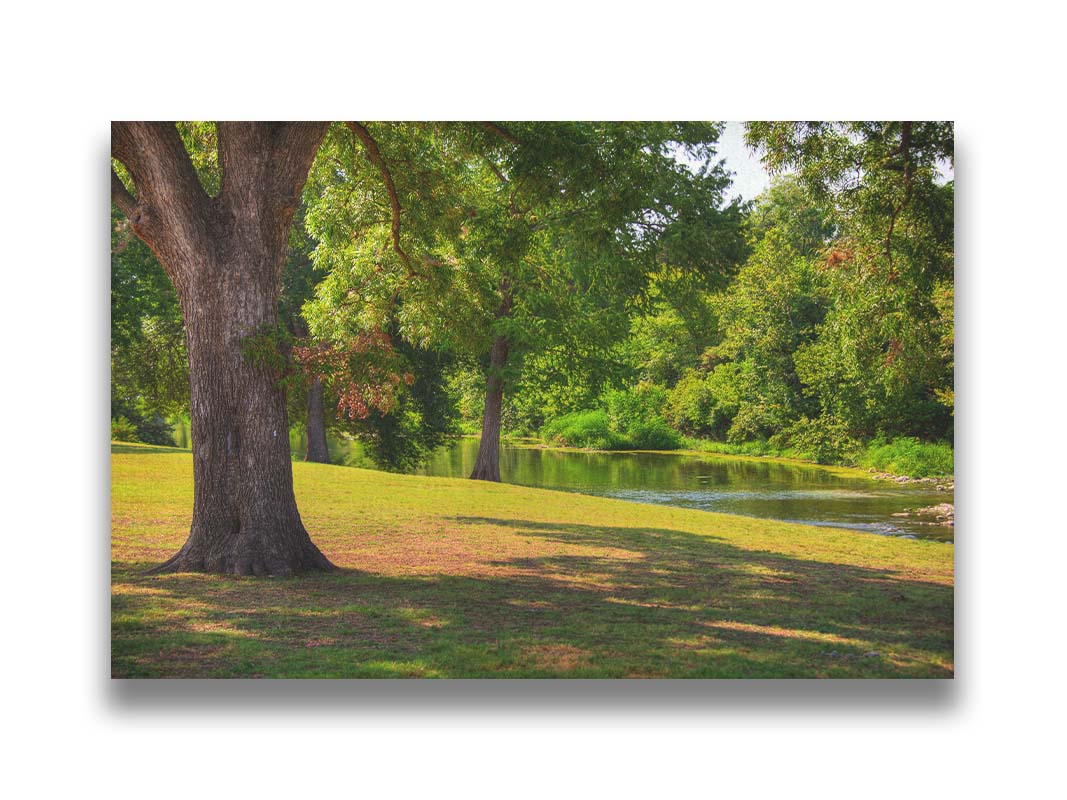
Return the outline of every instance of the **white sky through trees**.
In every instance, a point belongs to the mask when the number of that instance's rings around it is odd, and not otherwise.
[[[724,206],[739,197],[744,201],[753,200],[769,186],[771,178],[763,166],[758,155],[747,147],[744,142],[745,122],[726,122],[723,132],[715,147],[715,160],[724,162],[726,170],[731,174],[731,184],[724,196]],[[675,156],[679,161],[686,164],[692,169],[697,169],[700,164],[685,153],[683,148],[678,147]]]
[[[753,200],[770,185],[770,177],[764,168],[758,155],[747,147],[744,140],[744,122],[727,122],[717,147],[717,154],[725,163],[726,168],[732,173],[732,184],[728,191],[728,199],[739,197],[744,201]]]
[[[726,167],[732,174],[732,184],[727,193],[727,202],[732,199],[738,197],[745,201],[754,200],[770,185],[771,178],[761,162],[758,153],[748,148],[744,142],[745,122],[727,122],[717,145],[717,156],[724,161]],[[938,161],[941,183],[954,179],[954,167],[949,161]]]

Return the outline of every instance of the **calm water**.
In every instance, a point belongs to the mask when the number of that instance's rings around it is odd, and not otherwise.
[[[501,450],[501,477],[504,482],[622,499],[635,502],[670,505],[756,517],[848,528],[873,533],[953,542],[954,528],[897,516],[893,514],[953,500],[951,493],[940,493],[923,484],[906,485],[837,476],[826,470],[801,464],[738,459],[722,456],[687,456],[653,453],[593,453],[549,450],[504,444]],[[468,477],[477,457],[478,439],[464,438],[436,452],[419,474],[444,477]],[[329,438],[331,461],[349,466],[375,468],[357,443]],[[295,431],[290,438],[294,457],[302,458],[307,441]],[[175,430],[179,445],[188,446],[186,428]]]
[[[688,456],[654,453],[589,453],[504,445],[501,452],[501,475],[503,482],[610,497],[644,503],[671,505],[704,510],[812,524],[839,526],[873,533],[953,541],[953,527],[925,524],[912,518],[894,517],[893,513],[952,501],[952,494],[932,491],[930,485],[916,484],[903,486],[857,478],[839,477],[826,470],[812,466],[710,456]],[[478,439],[466,438],[438,451],[419,474],[448,477],[468,477],[473,467],[478,449]]]

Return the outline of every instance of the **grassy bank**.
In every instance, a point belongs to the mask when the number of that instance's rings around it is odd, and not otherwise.
[[[191,457],[188,452],[115,444],[112,459],[112,668],[114,676],[439,677],[948,677],[953,671],[953,550],[951,546],[519,487],[451,479],[427,478],[300,463],[294,464],[296,489],[306,526],[323,551],[342,569],[331,575],[267,579],[189,575],[145,576],[140,573],[180,547],[187,533],[192,505]]]
[[[576,412],[553,421],[542,428],[539,439],[551,446],[610,451],[633,450],[681,451],[722,455],[786,459],[832,466],[865,468],[912,478],[952,476],[954,465],[954,450],[948,443],[930,443],[907,437],[887,441],[879,439],[863,444],[856,443],[851,447],[820,458],[798,447],[781,448],[767,441],[729,443],[684,436],[666,427],[665,423],[652,423],[624,434],[612,430],[606,412]]]
[[[876,441],[869,444],[857,459],[858,465],[894,474],[917,478],[934,476],[938,477],[952,475],[954,471],[954,452],[952,446],[945,443],[925,443],[913,438],[901,438],[890,442]]]
[[[899,438],[891,441],[877,440],[861,446],[859,450],[836,459],[829,459],[829,465],[864,468],[914,478],[952,476],[954,469],[954,452],[951,445],[944,443],[926,443],[913,438]],[[793,448],[777,448],[765,441],[754,441],[735,444],[696,439],[686,437],[683,441],[685,449],[692,452],[753,457],[767,457],[821,463],[808,454]]]

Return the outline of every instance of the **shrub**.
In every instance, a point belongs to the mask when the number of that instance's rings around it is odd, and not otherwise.
[[[859,460],[860,465],[895,474],[913,477],[945,476],[954,473],[954,452],[952,446],[946,443],[925,443],[913,437],[903,437],[887,442],[883,439],[877,439],[871,442]]]
[[[691,370],[668,393],[664,412],[664,416],[670,425],[685,434],[694,436],[709,435],[713,434],[713,421],[715,414],[715,399],[705,375]]]
[[[543,426],[540,432],[541,439],[547,443],[563,446],[609,450],[614,449],[622,449],[626,443],[618,434],[611,430],[608,414],[602,410],[573,412],[550,421]]]
[[[145,443],[171,447],[175,446],[175,441],[173,425],[159,415],[152,415],[144,418],[136,424],[136,432],[137,440]]]
[[[682,445],[682,438],[678,432],[672,429],[663,417],[654,417],[645,421],[634,424],[627,431],[628,443],[631,449],[652,450],[672,450],[679,449]]]
[[[847,426],[844,422],[832,416],[825,415],[812,419],[802,417],[783,431],[770,439],[772,444],[781,447],[788,447],[796,451],[798,455],[821,464],[834,464],[854,460],[861,449],[860,443],[849,435]]]
[[[111,425],[111,439],[115,441],[130,442],[138,442],[136,426],[124,417],[112,418]]]
[[[664,387],[646,382],[642,382],[628,389],[611,391],[605,394],[603,398],[612,429],[616,431],[625,431],[636,425],[657,417],[662,417],[667,401],[667,391]]]

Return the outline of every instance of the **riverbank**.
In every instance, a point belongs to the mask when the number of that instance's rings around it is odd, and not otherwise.
[[[891,480],[898,483],[915,482],[926,482],[938,484],[953,484],[954,460],[953,448],[945,443],[929,443],[906,437],[887,442],[883,440],[874,440],[861,445],[859,450],[821,461],[794,449],[780,449],[761,441],[732,444],[684,437],[683,441],[687,449],[694,452],[740,456],[779,458],[823,466],[834,466],[864,470],[877,480]]]
[[[953,531],[928,526],[902,512],[953,500],[945,488],[927,481],[887,482],[873,479],[871,474],[855,468],[829,467],[791,459],[748,457],[686,451],[628,450],[613,451],[547,446],[536,441],[508,441],[501,444],[500,459],[502,480],[510,484],[615,498],[635,502],[674,506],[824,526],[839,526],[867,533],[952,541]],[[471,474],[478,454],[478,438],[465,438],[433,454],[417,474],[434,477],[465,478]]]
[[[953,669],[953,546],[499,484],[395,474],[303,463],[294,464],[294,481],[305,524],[320,547],[340,569],[333,574],[269,580],[196,575],[144,576],[143,570],[172,554],[185,540],[192,507],[191,454],[115,443],[112,458],[112,667],[114,676],[442,677],[950,677]]]
[[[825,465],[861,467],[911,478],[949,478],[954,470],[954,453],[952,445],[946,442],[924,442],[915,437],[903,436],[888,440],[880,436],[863,442],[846,436],[828,439],[824,436],[795,437],[788,446],[773,443],[775,439],[740,442],[724,442],[685,436],[673,428],[661,417],[631,417],[628,423],[602,409],[572,412],[550,420],[539,429],[537,437],[543,444],[610,452],[628,452],[690,451],[733,456],[778,457]]]
[[[926,484],[938,491],[952,491],[954,487],[953,476],[918,478],[878,471],[872,467],[864,467],[853,465],[825,464],[793,455],[788,455],[789,451],[768,450],[766,454],[742,453],[743,448],[725,445],[719,449],[717,442],[703,442],[710,447],[691,447],[693,443],[701,440],[686,440],[687,446],[681,449],[663,450],[604,450],[592,448],[581,448],[545,443],[535,437],[505,437],[504,442],[514,447],[563,452],[584,453],[650,453],[654,454],[699,457],[716,456],[753,463],[774,463],[814,468],[839,477],[891,482],[899,484]],[[475,434],[463,438],[478,438]]]

